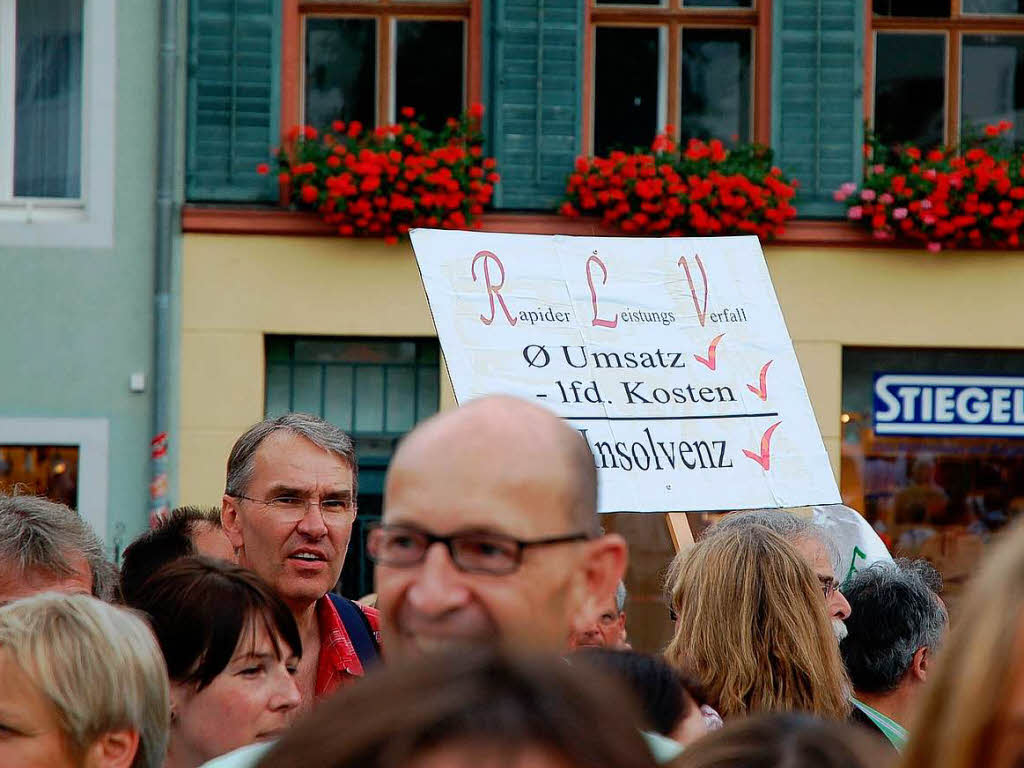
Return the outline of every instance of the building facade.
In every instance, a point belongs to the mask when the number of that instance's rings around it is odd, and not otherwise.
[[[149,495],[149,449],[152,421],[154,188],[156,157],[157,4],[105,0],[1,0],[0,13],[0,324],[0,490],[18,484],[30,491],[43,492],[76,508],[108,543],[112,556],[146,525]]]
[[[874,376],[884,374],[1024,376],[1024,336],[1015,294],[1024,282],[1024,252],[966,251],[939,254],[877,242],[845,220],[831,193],[844,182],[861,179],[865,120],[888,142],[955,143],[973,126],[1005,119],[1024,138],[1024,7],[1015,0],[677,0],[625,3],[572,0],[359,1],[191,0],[189,27],[186,192],[183,231],[180,463],[178,498],[187,503],[215,503],[223,491],[224,461],[237,434],[264,416],[290,409],[316,412],[354,433],[361,458],[361,508],[369,519],[379,509],[381,477],[396,439],[420,419],[454,403],[410,247],[373,239],[341,238],[312,215],[281,209],[273,181],[254,173],[290,126],[339,118],[377,126],[393,121],[403,106],[449,115],[476,101],[486,106],[485,131],[503,177],[482,227],[490,231],[617,235],[592,221],[563,219],[553,213],[576,157],[648,142],[667,124],[680,139],[718,137],[727,143],[752,140],[773,146],[777,164],[800,180],[799,218],[781,239],[764,244],[765,254],[843,497],[905,551],[934,559],[954,587],[974,568],[988,541],[1023,498],[1020,438],[1010,435],[875,435]],[[629,578],[638,647],[654,648],[670,631],[656,580],[671,548],[661,517],[612,516],[607,526],[625,532],[636,554]],[[355,547],[346,566],[346,589],[368,590],[368,570]],[[917,485],[920,495],[946,499],[923,512],[908,512],[899,494]]]

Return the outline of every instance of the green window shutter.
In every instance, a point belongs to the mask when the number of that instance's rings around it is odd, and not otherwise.
[[[256,166],[262,162],[270,162],[272,148],[279,143],[280,40],[280,3],[276,0],[191,0],[189,26],[186,198],[193,201],[261,201],[277,199],[273,177],[258,176]]]
[[[552,209],[564,192],[566,177],[571,171],[580,147],[580,112],[582,69],[583,0],[494,0],[489,12],[491,26],[490,83],[493,149],[503,178],[495,193],[495,207],[509,209]]]
[[[779,0],[774,5],[773,34],[773,145],[776,150],[776,163],[800,180],[797,207],[802,216],[830,217],[843,215],[844,207],[833,200],[832,193],[845,181],[859,182],[862,174],[864,64],[863,60],[864,14],[865,3],[861,0]]]

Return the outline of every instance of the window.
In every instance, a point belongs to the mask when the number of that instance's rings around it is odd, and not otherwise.
[[[841,490],[844,503],[862,512],[885,540],[895,556],[926,557],[942,572],[946,585],[944,600],[954,602],[967,577],[977,568],[988,547],[1006,525],[1024,512],[1024,367],[1024,352],[1013,350],[886,349],[845,347],[842,361]]]
[[[1017,141],[1024,140],[1024,1],[1012,0],[873,0],[871,17],[874,67],[873,87],[866,108],[881,139],[887,143],[911,142],[923,146],[956,143],[962,136],[980,133],[985,125],[1008,121],[1014,126],[1008,136]]]
[[[314,413],[348,432],[355,439],[359,474],[358,505],[359,511],[342,577],[344,594],[361,595],[372,590],[372,568],[364,558],[366,524],[380,518],[385,471],[398,440],[421,421],[437,412],[440,400],[440,351],[436,339],[424,340],[266,336],[266,416],[271,417],[292,411]]]
[[[72,245],[100,247],[112,245],[115,48],[114,0],[0,0],[0,241],[7,245]],[[54,228],[54,220],[68,226]]]
[[[448,117],[457,116],[466,106],[468,65],[468,25],[473,4],[469,1],[437,3],[424,0],[413,6],[380,0],[361,4],[343,4],[324,12],[325,3],[303,14],[303,122],[323,129],[333,120],[358,121],[369,127],[395,121],[402,107],[414,107],[427,127],[438,129]]]
[[[757,44],[767,47],[767,0],[620,0],[616,2],[592,0],[589,15],[593,27],[591,51],[593,76],[591,150],[600,155],[615,149],[648,147],[655,134],[671,123],[682,140],[718,138],[727,144],[753,139],[768,142],[768,119],[757,116],[757,106],[769,111],[767,65],[756,70]]]
[[[23,418],[0,418],[0,492],[8,491],[16,484],[70,506],[86,519],[101,539],[105,538],[107,525],[109,425],[107,419]]]

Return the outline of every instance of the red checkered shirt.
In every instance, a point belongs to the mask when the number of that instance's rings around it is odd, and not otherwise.
[[[320,698],[331,693],[352,680],[363,675],[364,670],[348,634],[336,609],[329,598],[325,596],[317,602],[317,617],[320,633],[320,647],[314,696]],[[376,609],[362,605],[358,605],[368,620],[379,647],[380,642],[379,613]]]

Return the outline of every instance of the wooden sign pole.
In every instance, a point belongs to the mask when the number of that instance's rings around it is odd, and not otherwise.
[[[674,549],[678,553],[682,548],[687,548],[693,545],[694,541],[691,529],[685,513],[675,512],[665,514],[665,519]]]

